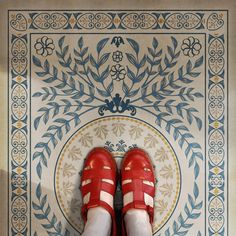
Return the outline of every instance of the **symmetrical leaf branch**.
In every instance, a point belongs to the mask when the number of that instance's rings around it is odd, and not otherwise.
[[[198,176],[200,169],[199,165],[197,161],[198,159],[203,160],[203,156],[201,152],[201,146],[197,143],[193,141],[194,137],[190,132],[188,128],[185,126],[181,120],[172,118],[168,119],[166,119],[172,116],[168,113],[164,113],[166,112],[156,114],[148,109],[142,106],[136,106],[136,107],[149,113],[156,117],[156,122],[161,128],[164,122],[165,124],[165,129],[168,133],[173,135],[174,140],[177,141],[180,147],[185,150],[185,154],[188,159],[189,157],[189,167],[193,166],[194,163],[194,176],[196,180]]]
[[[171,46],[167,46],[167,48],[168,54],[165,54],[165,56],[163,60],[158,57],[162,55],[162,50],[157,51],[158,43],[157,39],[153,38],[152,48],[149,47],[148,50],[149,55],[147,57],[147,61],[150,65],[150,67],[148,70],[148,76],[142,86],[142,88],[146,88],[151,83],[159,76],[167,76],[170,71],[167,70],[172,68],[177,64],[177,60],[180,54],[180,49],[177,53],[176,51],[178,44],[177,40],[173,37],[171,37],[172,43],[172,48]],[[157,67],[157,71],[156,68],[154,71],[154,67]],[[163,65],[164,63],[164,67],[163,69]]]
[[[131,81],[131,86],[127,86],[129,85],[123,81],[122,89],[124,93],[123,101],[125,98],[126,97],[133,97],[138,94],[138,93],[140,89],[141,88],[133,89],[134,85],[140,83],[144,78],[147,73],[147,68],[144,69],[140,72],[141,69],[145,66],[146,62],[146,55],[142,55],[144,56],[140,59],[139,60],[140,54],[140,49],[138,43],[134,40],[130,38],[127,38],[127,41],[130,45],[134,52],[134,54],[130,53],[126,53],[126,56],[128,60],[136,71],[136,73],[135,74],[131,68],[127,66],[127,75],[128,77]]]
[[[97,47],[98,57],[97,62],[92,55],[88,55],[88,47],[84,47],[83,38],[81,37],[78,41],[78,50],[74,49],[75,57],[75,63],[73,67],[72,57],[69,53],[69,46],[64,44],[65,37],[63,35],[58,42],[59,51],[56,51],[60,65],[67,70],[61,72],[62,77],[60,79],[58,70],[55,66],[51,66],[48,60],[45,60],[43,64],[37,57],[33,56],[33,64],[42,70],[36,73],[39,77],[43,77],[43,81],[48,84],[52,84],[54,86],[43,87],[41,92],[37,92],[32,96],[37,97],[42,97],[42,101],[49,100],[45,107],[42,107],[37,111],[41,113],[34,121],[34,128],[37,129],[41,121],[46,125],[50,119],[60,115],[68,118],[58,118],[52,121],[54,124],[48,127],[46,133],[41,137],[49,139],[47,141],[37,143],[35,147],[37,149],[42,149],[33,153],[33,159],[39,159],[36,169],[37,174],[41,179],[42,171],[42,165],[47,166],[47,157],[49,158],[51,154],[51,145],[54,149],[61,138],[70,131],[72,122],[77,126],[80,121],[80,116],[104,104],[104,100],[95,96],[95,87],[89,76],[90,74],[94,80],[98,82],[98,78],[105,89],[104,81],[108,75],[109,67],[108,67],[100,74],[99,70],[108,59],[109,53],[101,54],[101,52],[108,40],[108,38],[102,40],[98,42]],[[98,70],[96,76],[90,67],[86,66],[89,61]],[[99,105],[89,105],[95,100],[99,101]],[[58,97],[66,97],[58,101],[53,101]],[[111,94],[113,86],[108,86]],[[96,89],[100,95],[102,93],[97,87]],[[78,112],[83,109],[80,113]]]
[[[42,141],[36,144],[34,148],[39,149],[41,150],[39,151],[34,152],[33,156],[33,160],[38,159],[39,159],[39,161],[36,167],[36,171],[39,178],[41,179],[42,171],[42,163],[46,168],[47,166],[47,158],[50,158],[51,152],[51,145],[54,149],[57,145],[59,140],[62,140],[63,136],[68,133],[71,129],[72,122],[74,122],[74,127],[78,127],[77,126],[80,122],[80,116],[81,116],[90,111],[94,109],[100,107],[98,106],[94,106],[84,111],[79,114],[75,112],[69,112],[65,114],[67,118],[68,119],[62,118],[58,118],[53,121],[54,124],[49,126],[47,129],[47,132],[42,135],[42,138],[47,138],[47,141]]]
[[[169,228],[166,230],[164,235],[167,236],[176,236],[174,235],[182,236],[187,235],[187,234],[189,230],[193,225],[193,223],[189,221],[199,218],[201,214],[200,210],[202,209],[203,203],[202,201],[198,202],[197,201],[197,200],[199,196],[199,190],[197,185],[195,181],[193,191],[193,195],[188,194],[188,202],[185,204],[184,209],[184,216],[181,212],[178,218],[178,221],[174,221],[173,224],[172,228],[173,229]],[[201,234],[199,230],[197,236],[201,236]]]
[[[126,53],[127,58],[132,67],[136,69],[136,75],[127,65],[127,76],[132,82],[130,88],[124,81],[122,87],[126,97],[133,97],[139,94],[141,95],[136,98],[132,99],[130,103],[136,104],[140,100],[149,105],[145,107],[151,107],[160,113],[161,107],[166,106],[166,112],[172,114],[173,109],[171,109],[173,102],[179,97],[183,102],[175,106],[178,115],[183,119],[186,117],[190,125],[194,119],[200,131],[202,125],[202,121],[195,113],[199,112],[196,108],[190,107],[188,101],[194,101],[194,99],[202,97],[202,93],[196,92],[193,89],[185,86],[193,82],[193,78],[199,76],[200,72],[196,72],[197,68],[203,64],[203,56],[194,62],[194,66],[189,59],[185,67],[185,74],[184,69],[182,65],[178,70],[178,74],[177,76],[170,70],[176,65],[180,52],[178,49],[178,41],[173,37],[171,37],[172,47],[167,45],[167,50],[168,54],[165,54],[163,61],[161,57],[162,53],[162,49],[158,49],[159,44],[156,38],[153,38],[152,47],[148,47],[148,54],[143,56],[139,62],[140,49],[138,44],[135,40],[127,38],[127,40],[135,54],[130,53]],[[141,84],[141,88],[133,89],[135,83]],[[142,72],[138,73],[142,67],[145,68]]]
[[[187,119],[187,120],[190,125],[194,122],[192,121],[195,120],[198,128],[200,131],[202,127],[202,121],[198,116],[196,113],[198,113],[198,111],[196,108],[190,107],[189,108],[189,104],[185,102],[176,102],[176,100],[172,99],[171,100],[165,101],[158,101],[151,105],[145,105],[142,107],[147,108],[154,109],[158,112],[165,112],[170,114],[171,115],[175,114],[179,116],[183,119],[184,119],[185,114]]]
[[[197,116],[198,110],[190,106],[190,101],[202,97],[201,93],[195,91],[187,85],[192,83],[194,78],[198,77],[200,72],[196,71],[203,63],[203,57],[198,58],[194,63],[189,59],[185,66],[179,67],[177,73],[173,72],[173,69],[176,65],[180,52],[177,40],[173,37],[171,37],[172,46],[167,46],[167,52],[162,59],[162,49],[158,49],[159,44],[156,38],[153,38],[152,47],[148,47],[147,54],[141,55],[139,44],[131,38],[126,38],[127,42],[131,48],[131,52],[125,54],[129,63],[126,68],[127,78],[131,81],[131,85],[124,80],[122,84],[122,88],[124,96],[121,102],[127,97],[131,98],[125,102],[132,103],[134,107],[148,112],[156,117],[157,124],[161,126],[162,120],[165,124],[165,128],[168,133],[172,133],[175,140],[177,140],[181,148],[185,148],[186,157],[189,157],[189,166],[194,165],[195,178],[197,178],[199,171],[199,166],[195,158],[203,159],[200,149],[200,145],[189,140],[194,138],[190,133],[188,128],[184,125],[185,118],[190,125],[195,121],[199,130],[202,128],[202,120]],[[33,158],[39,158],[39,162],[37,166],[37,174],[41,178],[42,171],[42,165],[47,166],[46,156],[50,157],[51,151],[50,144],[55,147],[58,141],[62,139],[63,135],[69,132],[73,120],[76,126],[80,120],[80,116],[92,110],[103,106],[105,102],[104,98],[111,97],[110,107],[115,100],[112,94],[114,87],[113,81],[109,76],[110,68],[107,62],[111,52],[102,52],[110,38],[105,38],[99,41],[96,46],[97,55],[95,56],[89,53],[89,48],[85,46],[82,36],[78,41],[78,47],[74,49],[74,60],[69,52],[69,45],[65,45],[65,35],[59,39],[58,44],[59,49],[56,53],[58,57],[59,62],[66,71],[61,71],[61,78],[57,68],[46,60],[42,63],[37,57],[33,56],[33,63],[42,70],[36,73],[39,77],[43,77],[43,81],[48,84],[52,84],[52,86],[43,87],[41,92],[37,92],[33,96],[38,97],[42,97],[42,100],[49,100],[46,105],[38,110],[40,114],[34,121],[34,126],[36,130],[42,120],[46,126],[50,119],[56,118],[56,116],[62,115],[67,118],[58,118],[53,120],[54,124],[47,128],[47,131],[42,138],[48,138],[48,141],[39,143],[34,147],[43,149],[34,153]],[[99,103],[96,105],[90,105],[95,99]],[[171,118],[174,115],[179,116],[179,119]],[[177,102],[177,98],[181,98],[182,102]],[[140,106],[140,101],[144,102],[145,105]],[[59,102],[53,100],[59,97]],[[94,85],[96,81],[96,88]]]
[[[36,196],[38,201],[37,203],[33,202],[32,203],[33,209],[38,213],[34,213],[35,217],[41,221],[44,221],[44,223],[42,223],[42,227],[47,230],[46,231],[49,236],[70,236],[70,233],[68,229],[63,230],[61,221],[59,221],[54,213],[52,213],[51,208],[49,204],[47,204],[47,198],[48,200],[47,194],[43,196],[42,193],[42,191],[41,184],[38,184],[36,190]],[[37,235],[37,233],[33,234],[36,235]]]
[[[103,97],[111,97],[112,100],[112,94],[111,94],[114,88],[113,80],[111,80],[111,81],[107,87],[105,85],[105,81],[107,78],[110,72],[110,67],[108,64],[103,71],[100,71],[109,58],[110,54],[111,53],[107,53],[101,54],[102,50],[108,42],[109,38],[105,38],[98,42],[96,50],[97,50],[97,58],[96,60],[92,54],[90,54],[90,63],[93,68],[89,67],[88,68],[88,72],[92,77],[98,84],[102,85],[103,89],[96,88],[98,93]]]

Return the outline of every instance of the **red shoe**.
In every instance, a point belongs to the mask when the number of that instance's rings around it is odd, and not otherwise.
[[[84,168],[82,172],[81,179],[81,190],[83,199],[86,194],[90,193],[90,198],[88,203],[84,204],[82,208],[82,215],[85,222],[87,221],[87,211],[91,208],[98,207],[102,207],[107,210],[110,214],[112,218],[112,236],[116,236],[116,225],[114,208],[111,207],[107,202],[100,200],[100,191],[104,191],[114,196],[116,188],[117,170],[116,163],[110,152],[103,148],[95,148],[88,154],[84,164]],[[114,184],[102,181],[102,179],[107,179],[112,180]],[[82,182],[88,180],[92,180],[87,184],[82,186]]]
[[[155,192],[155,180],[154,171],[149,157],[147,153],[141,149],[135,148],[130,150],[126,153],[122,162],[121,173],[122,188],[123,196],[129,192],[133,192],[133,202],[124,205],[122,212],[123,216],[122,229],[122,235],[126,235],[124,224],[124,216],[127,211],[131,209],[141,209],[146,210],[149,215],[150,223],[152,223],[154,218],[154,210],[153,205],[146,205],[144,198],[145,193],[152,197],[154,200]],[[148,181],[153,183],[152,185],[148,185],[142,181]]]

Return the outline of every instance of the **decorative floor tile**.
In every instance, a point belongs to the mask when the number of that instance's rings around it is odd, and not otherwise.
[[[219,10],[183,11],[164,10],[160,11],[117,11],[113,10],[79,11],[74,10],[58,11],[11,11],[9,13],[9,174],[9,235],[48,235],[69,236],[80,235],[84,226],[81,216],[80,174],[85,156],[94,146],[104,146],[112,152],[119,166],[125,151],[137,146],[147,150],[155,167],[157,181],[155,203],[154,235],[168,236],[173,235],[227,235],[228,192],[227,187],[227,115],[228,39],[227,24],[228,12]],[[119,196],[116,205],[119,209],[121,204]],[[120,185],[117,190],[120,194]]]

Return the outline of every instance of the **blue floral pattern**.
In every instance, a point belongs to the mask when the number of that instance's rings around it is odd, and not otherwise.
[[[84,45],[84,41],[82,37],[78,40],[78,50],[74,49],[75,59],[74,57],[75,65],[72,64],[72,56],[68,52],[69,46],[64,44],[65,35],[58,42],[58,46],[59,50],[56,51],[61,66],[67,69],[68,73],[62,72],[60,77],[58,69],[47,60],[42,63],[37,57],[33,56],[33,63],[41,70],[35,73],[42,78],[44,82],[48,84],[56,84],[56,86],[48,88],[44,87],[41,92],[37,92],[33,96],[42,98],[42,100],[51,100],[46,104],[49,106],[39,109],[40,114],[34,121],[34,126],[37,130],[38,125],[42,120],[46,125],[49,119],[51,113],[54,118],[62,111],[69,119],[58,118],[54,121],[57,125],[49,126],[47,136],[50,136],[49,142],[36,144],[36,148],[44,149],[40,152],[35,152],[33,158],[38,158],[46,165],[45,150],[49,155],[49,143],[52,143],[54,147],[62,137],[64,128],[66,133],[70,131],[72,122],[74,122],[75,126],[79,124],[82,115],[94,109],[98,109],[100,115],[104,115],[104,111],[117,112],[121,113],[131,109],[131,114],[135,114],[137,110],[144,111],[156,117],[156,123],[160,126],[164,125],[165,129],[168,133],[173,133],[175,140],[179,140],[180,148],[187,144],[186,153],[189,158],[190,167],[194,164],[195,168],[195,178],[199,173],[199,166],[197,159],[203,160],[199,144],[187,140],[195,138],[189,132],[188,128],[183,126],[183,119],[187,119],[188,124],[195,122],[200,131],[202,127],[202,121],[197,115],[198,110],[190,105],[187,101],[193,101],[204,96],[193,88],[184,86],[191,84],[200,74],[197,70],[203,63],[203,58],[201,55],[193,64],[189,59],[185,67],[181,66],[178,70],[177,76],[171,69],[176,65],[180,53],[177,40],[171,36],[172,46],[168,46],[168,53],[162,58],[162,49],[158,49],[158,40],[153,37],[152,47],[148,47],[148,53],[142,56],[140,55],[139,44],[134,40],[130,38],[126,39],[133,52],[125,54],[130,66],[127,66],[127,76],[131,84],[124,80],[122,84],[123,98],[117,93],[114,98],[112,94],[114,88],[113,75],[117,81],[124,79],[124,68],[118,64],[114,74],[111,74],[111,80],[109,77],[110,67],[107,63],[111,53],[103,51],[107,43],[111,39],[105,38],[98,42],[97,47],[97,58],[88,52],[88,47]],[[62,103],[53,102],[54,98],[63,96]],[[90,104],[95,100],[101,105],[85,105]],[[177,103],[173,98],[178,97],[183,101]],[[171,118],[174,113],[181,119],[175,119]],[[102,86],[94,88],[94,81]],[[88,107],[83,113],[79,111],[84,107]],[[142,84],[139,88],[135,86],[137,83]],[[75,76],[79,76],[80,80],[75,80]],[[138,105],[140,101],[144,102],[142,106]],[[131,70],[130,65],[137,69]]]

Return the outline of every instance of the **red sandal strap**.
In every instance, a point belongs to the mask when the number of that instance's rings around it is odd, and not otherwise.
[[[82,195],[84,196],[88,193],[91,193],[90,196],[95,199],[100,198],[100,191],[104,191],[112,195],[114,193],[115,189],[115,183],[113,184],[111,184],[101,180],[102,179],[92,179],[90,183],[83,186],[81,188]]]
[[[153,219],[153,215],[152,211],[149,212],[150,209],[151,211],[151,207],[146,205],[144,197],[144,192],[154,198],[155,190],[154,186],[151,186],[143,183],[143,180],[137,179],[133,179],[132,182],[125,184],[122,185],[122,189],[124,196],[126,193],[133,192],[133,202],[126,205],[123,209],[123,214],[127,212],[127,210],[134,208],[137,209],[143,209],[147,210],[150,216],[151,216],[150,220],[150,222],[152,217]]]
[[[142,196],[145,195],[142,193],[145,193],[151,196],[154,196],[155,192],[155,190],[154,186],[151,186],[144,183],[143,182],[142,180],[139,180],[135,179],[137,180],[132,180],[132,182],[125,184],[122,187],[123,194],[125,194],[129,192],[134,192],[135,190],[134,196],[138,197],[139,196],[135,195],[136,192],[141,192]],[[140,196],[139,199],[141,198]]]
[[[134,201],[134,202],[127,204],[122,210],[122,214],[124,215],[128,210],[133,209],[137,209],[146,210],[149,215],[150,220],[151,224],[153,222],[154,214],[154,208],[150,206],[145,204],[142,202]]]
[[[133,171],[128,170],[124,170],[124,172],[122,174],[122,180],[135,179],[139,179],[148,181],[153,182],[154,182],[154,180],[153,173],[151,171],[139,170],[138,171],[132,170]]]
[[[102,169],[94,170],[93,168],[91,169],[86,169],[83,171],[83,175],[81,179],[81,181],[87,180],[89,179],[98,178],[98,175],[100,179],[113,179],[114,177],[114,170],[110,169]]]

